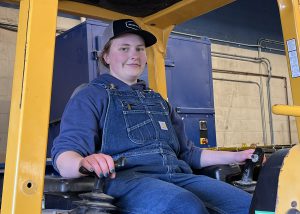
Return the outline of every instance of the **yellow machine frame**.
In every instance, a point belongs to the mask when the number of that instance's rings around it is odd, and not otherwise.
[[[18,3],[20,6],[17,45],[14,73],[6,160],[2,204],[2,213],[41,213],[45,166],[49,117],[54,51],[57,12],[60,11],[85,17],[104,20],[112,20],[122,18],[132,18],[145,28],[155,34],[159,42],[148,50],[148,66],[150,87],[161,93],[163,97],[167,99],[165,68],[164,59],[168,38],[174,26],[188,20],[230,3],[235,0],[183,0],[171,6],[152,15],[142,18],[133,17],[86,4],[65,0],[0,0],[1,1]],[[300,204],[300,186],[297,182],[300,178],[295,169],[300,155],[299,145],[291,149],[290,155],[286,159],[279,178],[278,201],[276,208],[276,213],[285,213],[290,207],[293,200]],[[285,40],[296,39],[298,57],[299,59],[299,37],[297,33],[300,29],[299,22],[299,2],[295,0],[278,0]],[[300,78],[291,78],[294,105],[300,105],[299,89],[300,85]],[[282,111],[287,114],[284,106]],[[297,126],[299,127],[299,121],[297,117]]]

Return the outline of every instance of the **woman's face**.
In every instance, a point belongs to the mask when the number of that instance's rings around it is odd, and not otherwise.
[[[144,40],[140,36],[133,34],[125,34],[121,36],[113,39],[108,53],[104,54],[104,59],[109,66],[110,72],[113,76],[117,78],[130,85],[136,83],[138,78],[143,71],[147,60],[145,47]]]

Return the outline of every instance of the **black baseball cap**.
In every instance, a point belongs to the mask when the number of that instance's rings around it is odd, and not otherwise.
[[[105,30],[102,37],[102,42],[103,46],[110,40],[111,40],[120,36],[126,33],[130,33],[135,34],[140,36],[144,39],[145,45],[145,47],[149,47],[156,43],[157,41],[156,37],[151,33],[140,28],[140,27],[137,23],[130,19],[119,19],[121,20],[116,20],[109,23],[108,27]]]

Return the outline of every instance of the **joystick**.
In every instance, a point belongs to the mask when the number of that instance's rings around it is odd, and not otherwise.
[[[262,164],[264,156],[264,153],[262,149],[257,147],[251,157],[251,159],[247,159],[245,164],[244,167],[241,180],[235,181],[234,180],[233,185],[246,191],[252,193],[254,192],[256,184],[256,181],[253,180],[253,175],[254,169],[256,166],[260,166]]]

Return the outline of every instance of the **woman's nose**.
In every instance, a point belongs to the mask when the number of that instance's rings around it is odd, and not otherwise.
[[[139,58],[139,54],[138,51],[134,51],[136,50],[132,51],[130,57],[131,59],[135,59]]]

